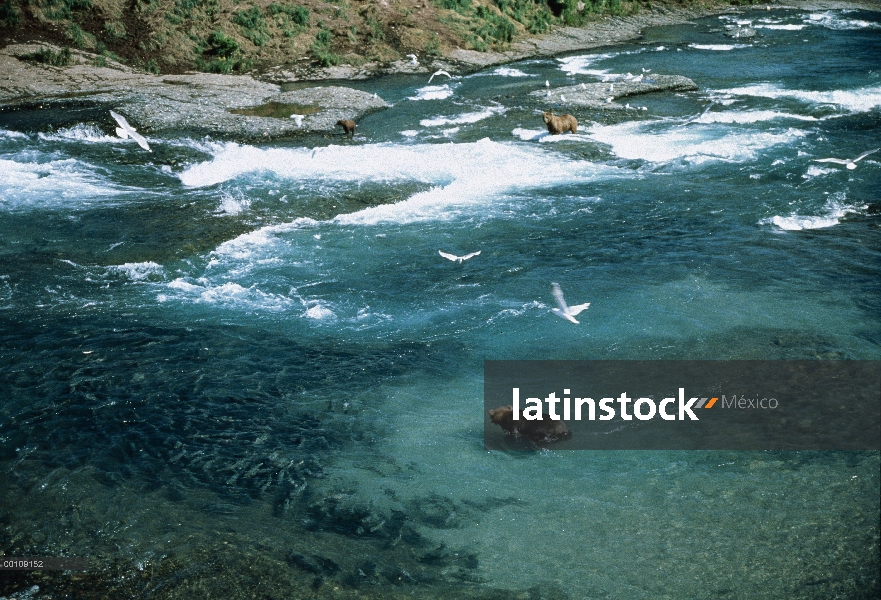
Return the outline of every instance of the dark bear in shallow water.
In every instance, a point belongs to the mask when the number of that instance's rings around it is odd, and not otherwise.
[[[339,125],[343,127],[345,135],[349,135],[354,138],[354,133],[356,125],[353,120],[345,120],[341,119],[337,121],[337,125]]]
[[[522,418],[514,422],[513,417],[513,407],[509,405],[489,410],[489,415],[492,422],[498,425],[507,433],[515,437],[522,437],[534,442],[555,442],[566,438],[571,435],[564,422],[552,420],[546,414],[542,420],[527,420]]]

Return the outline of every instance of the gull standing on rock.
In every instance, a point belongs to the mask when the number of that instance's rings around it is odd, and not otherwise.
[[[558,307],[551,310],[554,314],[575,324],[579,324],[579,321],[574,318],[578,314],[589,307],[591,303],[586,303],[569,307],[566,303],[559,283],[552,283],[552,291]]]
[[[138,145],[149,152],[152,152],[145,138],[137,132],[135,128],[131,126],[123,116],[111,110],[110,111],[111,115],[119,125],[116,129],[116,134],[123,139],[133,138],[138,144]]]
[[[419,64],[417,56],[414,54],[408,54],[407,57],[410,58],[410,64],[415,66]]]
[[[835,158],[813,159],[814,162],[827,162],[845,165],[847,169],[852,170],[856,169],[857,167],[856,163],[867,156],[879,151],[881,148],[877,148],[866,152],[853,159],[841,159]]]

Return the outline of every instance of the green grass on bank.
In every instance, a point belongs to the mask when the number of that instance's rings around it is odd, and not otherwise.
[[[483,51],[504,49],[518,39],[547,32],[557,26],[578,26],[604,16],[634,14],[657,5],[689,6],[759,4],[758,0],[386,0],[183,0],[0,0],[0,42],[36,40],[95,52],[97,65],[111,58],[156,74],[196,69],[216,73],[246,72],[255,67],[292,63],[327,66],[399,59],[409,53],[425,56],[441,56],[446,51],[457,47]],[[71,58],[56,56],[31,59],[60,66]]]

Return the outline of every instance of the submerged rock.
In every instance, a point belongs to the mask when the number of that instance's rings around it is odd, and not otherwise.
[[[747,26],[730,26],[724,34],[727,37],[734,39],[748,39],[756,36],[757,32],[754,28]]]

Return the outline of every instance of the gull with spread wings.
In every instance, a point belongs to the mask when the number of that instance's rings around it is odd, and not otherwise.
[[[822,159],[814,159],[813,162],[827,162],[845,165],[847,169],[852,170],[856,169],[857,167],[856,163],[867,156],[879,151],[881,148],[877,148],[866,152],[853,159],[826,158]]]
[[[448,77],[448,78],[452,78],[452,75],[447,72],[448,71],[443,70],[439,70],[434,73],[431,76],[428,82],[430,84],[434,77],[437,76],[444,75]]]
[[[111,110],[110,111],[111,115],[119,125],[116,129],[116,134],[123,139],[133,138],[138,144],[138,145],[149,152],[152,152],[145,138],[137,132],[135,128],[131,126],[123,116]]]
[[[438,250],[439,255],[451,261],[457,262],[461,264],[462,262],[480,254],[481,251],[474,252],[463,256],[458,256]]]
[[[558,316],[567,320],[575,324],[579,324],[579,321],[574,318],[578,314],[589,307],[591,303],[586,303],[572,306],[568,306],[565,301],[561,287],[558,283],[552,283],[553,294],[559,308],[552,309],[552,312]]]

